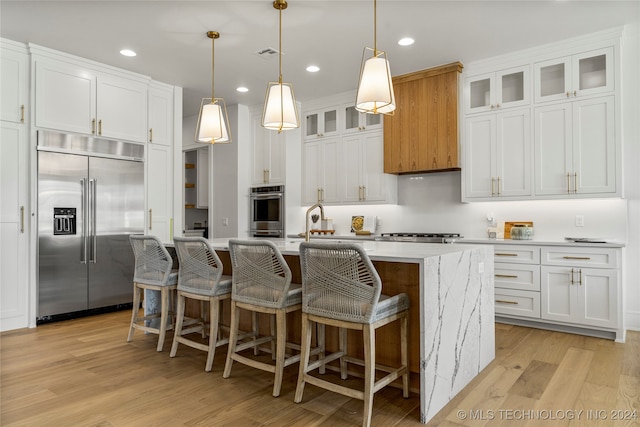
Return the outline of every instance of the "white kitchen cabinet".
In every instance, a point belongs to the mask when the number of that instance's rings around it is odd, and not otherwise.
[[[340,133],[339,114],[340,106],[332,106],[328,107],[304,112],[304,140],[314,140],[320,138],[334,137]]]
[[[168,146],[172,146],[174,130],[173,127],[174,110],[173,108],[174,104],[173,87],[159,82],[152,81],[149,86],[148,95],[148,142],[152,144],[156,144]]]
[[[30,229],[30,218],[28,176],[28,155],[27,130],[25,124],[2,120],[0,124],[0,201],[0,270],[0,331],[29,327],[29,258],[28,254]]]
[[[535,139],[534,146],[536,171],[535,194],[540,196],[557,195],[573,196],[619,194],[617,162],[615,158],[621,154],[616,152],[614,105],[614,96],[608,96],[561,103],[535,108]]]
[[[311,205],[319,202],[326,203],[335,203],[339,201],[339,159],[341,142],[339,138],[327,139],[303,143],[303,167],[302,200],[303,204]]]
[[[0,120],[18,123],[25,123],[26,115],[28,112],[28,84],[29,74],[28,70],[29,64],[28,55],[25,46],[5,39],[0,39]]]
[[[148,81],[131,79],[106,73],[91,67],[87,67],[33,55],[35,73],[35,127],[67,131],[121,140],[145,143],[147,139],[147,101]]]
[[[465,80],[464,92],[465,104],[465,112],[468,114],[499,110],[508,108],[525,106],[530,104],[530,65],[524,65],[503,70],[467,77]]]
[[[379,203],[392,201],[396,194],[397,176],[384,173],[383,145],[384,145],[382,131],[376,132],[365,132],[361,134],[353,134],[343,138],[342,143],[341,167],[343,172],[340,179],[340,201],[352,203],[373,202]]]
[[[285,185],[285,151],[286,143],[285,132],[278,132],[266,129],[261,126],[261,115],[256,114],[251,117],[253,152],[253,162],[252,185],[258,185],[269,184],[274,185],[276,184]]]
[[[464,199],[486,199],[506,197],[519,197],[531,195],[531,173],[532,155],[531,151],[530,108],[471,116],[466,119],[465,162],[464,182],[465,186]]]
[[[158,144],[148,144],[147,148],[146,159],[147,210],[146,221],[146,234],[157,236],[162,242],[172,242],[173,232],[173,151],[172,147]]]
[[[341,123],[343,123],[342,134],[346,134],[364,132],[382,130],[382,114],[368,114],[360,112],[356,109],[354,104],[343,104],[340,109],[341,119]]]
[[[535,92],[534,99],[536,103],[602,94],[614,91],[614,67],[613,46],[589,51],[563,57],[542,61],[534,64],[535,84]]]
[[[587,326],[614,328],[619,324],[617,304],[618,296],[618,270],[546,266],[542,266],[541,293],[542,300],[541,313],[541,319],[570,323]]]

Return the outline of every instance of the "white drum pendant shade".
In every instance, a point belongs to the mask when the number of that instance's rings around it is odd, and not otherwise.
[[[368,48],[365,48],[365,52],[363,55],[363,61],[356,99],[356,109],[361,112],[377,114],[388,114],[393,112],[396,107],[389,63],[384,52],[378,51],[376,55],[364,61]]]
[[[293,90],[290,84],[286,83],[270,83],[267,89],[266,100],[262,120],[262,126],[268,129],[280,131],[298,128],[299,124],[296,104]]]
[[[198,121],[196,132],[196,142],[207,143],[226,143],[230,142],[228,130],[228,119],[226,115],[226,107],[223,99],[217,98],[213,100],[210,98],[204,98],[202,102],[201,112]]]

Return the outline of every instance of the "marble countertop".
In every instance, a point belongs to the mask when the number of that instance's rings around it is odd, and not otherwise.
[[[378,261],[401,262],[416,263],[429,258],[476,248],[474,245],[456,244],[440,244],[418,243],[394,242],[384,242],[367,240],[360,242],[349,242],[361,244],[367,252],[371,259]],[[287,239],[271,239],[284,255],[299,255],[299,246],[303,239],[285,238]],[[208,240],[214,249],[224,250],[228,250],[228,244],[229,238],[214,238]],[[334,237],[333,242],[347,241],[347,239],[342,240]]]

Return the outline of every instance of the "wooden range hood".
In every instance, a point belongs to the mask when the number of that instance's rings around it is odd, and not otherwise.
[[[463,67],[461,62],[448,64],[399,76],[393,77],[396,105],[395,115],[384,117],[384,172],[392,174],[404,174],[453,171],[460,171],[458,151],[458,77]]]

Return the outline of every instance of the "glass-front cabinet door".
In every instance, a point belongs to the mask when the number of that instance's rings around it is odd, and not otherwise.
[[[380,129],[382,124],[381,114],[368,114],[357,111],[354,105],[343,105],[341,109],[344,116],[344,127],[343,132],[348,133]]]
[[[332,107],[327,109],[306,112],[305,117],[305,131],[305,139],[314,139],[336,135],[338,131],[338,107]]]
[[[555,100],[568,99],[613,91],[614,87],[613,78],[613,48],[610,47],[538,63],[534,65],[535,75],[535,103]]]
[[[529,66],[523,66],[499,71],[494,73],[488,73],[467,78],[466,91],[466,112],[471,113],[482,112],[494,110],[528,105],[530,102],[530,89]]]

